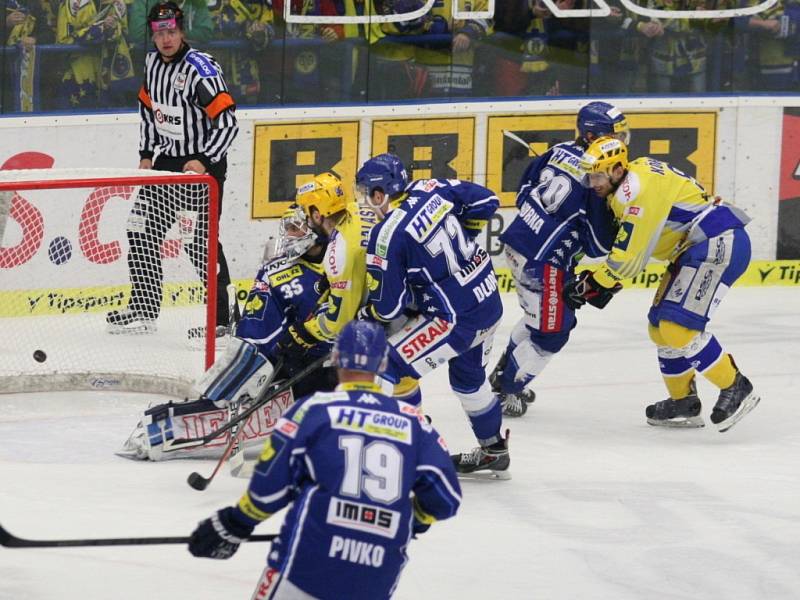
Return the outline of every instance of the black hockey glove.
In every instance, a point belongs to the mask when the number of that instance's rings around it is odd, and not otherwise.
[[[303,356],[309,350],[318,344],[319,340],[309,333],[302,323],[296,323],[288,328],[277,344],[279,350],[285,355],[291,357]]]
[[[569,281],[564,287],[562,291],[562,297],[564,301],[571,309],[576,310],[588,303],[600,309],[604,308],[610,301],[615,294],[622,289],[622,285],[618,283],[612,288],[604,288],[596,282],[591,271],[583,271],[576,278]]]
[[[240,522],[233,517],[234,507],[228,507],[220,510],[209,518],[200,522],[190,537],[188,547],[190,553],[196,557],[203,557],[215,559],[227,559],[234,555],[238,549],[240,544],[248,538],[255,527]]]

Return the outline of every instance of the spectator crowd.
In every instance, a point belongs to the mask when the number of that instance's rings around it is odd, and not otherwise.
[[[556,18],[541,0],[495,0],[493,18],[453,19],[453,1],[461,13],[487,12],[488,0],[437,0],[423,16],[406,21],[334,24],[288,23],[284,21],[284,0],[183,0],[186,35],[191,46],[210,50],[221,63],[238,106],[412,101],[422,99],[663,94],[798,92],[800,0],[781,0],[766,10],[747,16],[704,19],[644,17],[611,0],[611,16],[600,18]],[[143,73],[144,55],[152,46],[145,18],[155,0],[1,0],[5,6],[0,18],[1,113],[45,111],[131,109]],[[402,15],[421,10],[425,0],[291,0],[291,14],[331,16]],[[636,0],[641,7],[672,11],[728,9],[759,4],[759,0]],[[553,0],[561,10],[596,7],[592,0]]]

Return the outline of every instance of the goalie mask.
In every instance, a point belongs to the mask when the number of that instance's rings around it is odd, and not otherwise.
[[[316,244],[321,243],[317,235],[309,226],[303,209],[299,205],[293,204],[282,214],[279,224],[278,234],[276,238],[268,240],[265,250],[264,262],[269,262],[278,258],[293,260],[302,256],[312,247]]]

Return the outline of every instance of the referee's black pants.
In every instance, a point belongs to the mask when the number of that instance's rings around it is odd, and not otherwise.
[[[163,271],[161,248],[167,232],[178,219],[178,211],[187,210],[198,211],[192,243],[184,244],[184,249],[202,282],[206,280],[208,219],[208,195],[196,191],[178,198],[166,193],[163,187],[142,186],[137,197],[129,219],[127,235],[129,243],[128,264],[132,290],[128,308],[154,319],[159,316],[163,298]],[[229,325],[229,315],[227,285],[231,282],[227,262],[221,244],[218,240],[217,291],[216,320],[218,325]],[[217,181],[219,188],[217,218],[221,215],[223,191],[228,162],[224,159],[211,166],[207,173]],[[153,170],[182,172],[184,164],[194,157],[159,157],[154,160]]]

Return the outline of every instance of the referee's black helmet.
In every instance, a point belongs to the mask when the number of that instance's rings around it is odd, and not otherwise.
[[[155,4],[149,12],[147,20],[150,27],[153,32],[163,29],[170,29],[176,27],[183,31],[183,10],[174,2],[170,1]]]

